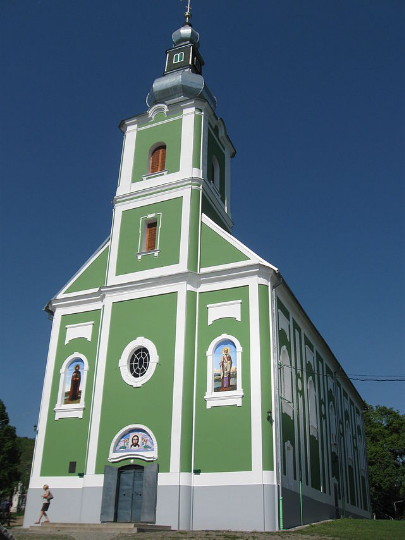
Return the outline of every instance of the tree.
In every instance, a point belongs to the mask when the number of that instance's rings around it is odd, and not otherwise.
[[[13,485],[19,478],[20,474],[18,468],[20,457],[20,450],[18,445],[15,427],[9,425],[9,418],[4,404],[2,400],[0,400],[0,491],[7,493],[12,493]]]
[[[371,503],[373,511],[379,517],[405,517],[405,415],[393,409],[378,405],[375,407],[368,405],[364,416],[367,446]]]
[[[23,486],[23,490],[26,490],[28,487],[33,456],[35,441],[33,438],[21,437],[17,437],[17,441],[21,454],[19,462],[18,468],[20,475],[20,480]]]

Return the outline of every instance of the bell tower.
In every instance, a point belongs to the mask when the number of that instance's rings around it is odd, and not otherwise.
[[[142,272],[154,270],[161,275],[187,271],[198,271],[198,259],[201,218],[203,212],[229,233],[232,227],[230,211],[230,161],[236,152],[227,134],[223,121],[215,114],[216,100],[206,84],[202,74],[203,59],[199,51],[200,36],[190,23],[191,14],[187,11],[185,24],[172,34],[173,47],[167,50],[164,74],[155,80],[147,97],[148,110],[144,113],[122,121],[120,127],[124,135],[122,158],[117,191],[114,200],[114,211],[107,285],[119,284],[142,276]]]

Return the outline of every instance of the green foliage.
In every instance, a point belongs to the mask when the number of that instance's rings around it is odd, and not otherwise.
[[[20,476],[20,480],[22,483],[24,489],[27,489],[29,482],[35,441],[34,439],[25,437],[17,437],[17,442],[21,453],[18,468]]]
[[[405,416],[394,409],[381,406],[369,406],[364,416],[366,432],[371,502],[373,511],[380,517],[389,516],[398,518],[405,517]],[[398,501],[403,502],[398,504],[396,512],[393,504]]]
[[[2,400],[0,400],[0,490],[4,493],[11,493],[14,483],[19,480],[20,474],[18,468],[21,453],[18,445],[15,427],[9,425],[9,418],[4,404]]]

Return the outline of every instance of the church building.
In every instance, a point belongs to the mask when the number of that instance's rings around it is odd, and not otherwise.
[[[37,518],[44,483],[52,489],[51,521],[68,523],[145,522],[186,530],[214,529],[272,531],[339,516],[370,517],[362,399],[277,269],[232,236],[231,201],[231,161],[236,153],[223,120],[216,115],[216,100],[203,78],[199,38],[187,11],[184,25],[173,33],[173,47],[167,50],[163,77],[156,78],[147,97],[147,111],[122,122],[123,146],[118,185],[113,204],[111,235],[47,305],[53,321],[24,526],[31,526]]]

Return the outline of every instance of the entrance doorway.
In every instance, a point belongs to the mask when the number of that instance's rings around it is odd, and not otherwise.
[[[119,472],[118,484],[116,522],[137,522],[141,520],[142,501],[143,491],[143,484],[144,468],[140,466],[129,466],[131,467],[121,469]]]
[[[158,463],[152,463],[144,466],[136,465],[131,465],[122,467],[106,466],[104,473],[104,479],[100,518],[100,522],[122,522],[126,523],[133,522],[155,523],[156,517],[157,492],[158,480]]]

